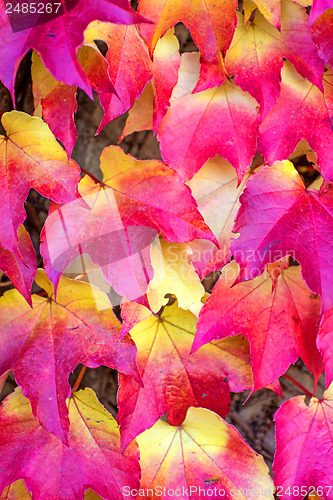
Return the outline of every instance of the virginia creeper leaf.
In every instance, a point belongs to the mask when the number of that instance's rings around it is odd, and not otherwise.
[[[74,259],[83,253],[88,253],[95,264],[100,265],[106,281],[121,295],[125,295],[129,300],[138,300],[145,296],[148,283],[152,273],[149,256],[149,248],[152,239],[159,230],[166,241],[184,242],[199,238],[207,238],[212,241],[217,241],[199,214],[189,188],[183,184],[180,177],[163,163],[157,160],[139,161],[123,152],[119,147],[111,146],[103,150],[101,157],[101,166],[104,176],[102,184],[96,184],[88,175],[80,182],[80,192],[90,209],[85,209],[79,201],[59,207],[54,207],[46,222],[41,238],[42,242],[41,249],[47,273],[56,287],[61,274]]]
[[[261,116],[265,117],[275,103],[280,93],[280,73],[283,63],[283,58],[287,58],[292,63],[301,75],[323,90],[322,80],[324,67],[323,63],[317,53],[317,48],[312,38],[311,30],[308,24],[308,17],[304,8],[288,0],[281,0],[281,32],[274,27],[257,11],[254,20],[245,26],[242,13],[237,13],[238,23],[231,46],[226,56],[226,67],[229,73],[233,73],[237,84],[245,91],[249,92],[258,102],[261,108]]]
[[[323,497],[331,500],[333,496],[332,490],[333,472],[331,465],[333,458],[333,387],[332,383],[321,399],[313,397],[307,405],[304,396],[294,397],[284,403],[276,413],[274,418],[276,423],[276,451],[273,465],[274,473],[274,479],[276,486],[281,486],[281,499],[288,499],[286,492],[289,485],[293,493],[292,497],[296,500],[304,498],[304,494],[301,494],[301,487],[308,492],[319,487],[323,488]],[[292,489],[299,486],[299,492]]]
[[[152,2],[148,0],[140,0],[138,12],[155,23],[148,26],[141,26],[141,32],[148,45],[151,54],[153,54],[157,42],[166,32],[170,28],[181,21],[189,30],[203,57],[203,63],[201,75],[202,83],[200,90],[204,90],[212,86],[223,83],[225,79],[225,72],[223,59],[230,44],[236,24],[236,13],[237,3],[233,0],[226,2],[222,0],[199,0],[195,2],[191,0],[156,0]],[[205,80],[205,63],[214,65],[219,76],[216,84]]]
[[[274,484],[269,475],[269,471],[262,457],[253,451],[243,439],[235,427],[227,423],[217,415],[205,409],[199,408],[188,408],[186,419],[179,427],[174,427],[160,420],[150,429],[139,435],[137,440],[139,445],[142,476],[140,489],[166,487],[166,493],[170,489],[175,491],[184,499],[188,495],[192,498],[197,499],[204,495],[211,498],[232,498],[234,494],[241,500],[247,498],[239,490],[256,492],[252,498],[273,500]],[[170,500],[173,494],[165,493],[164,498]]]
[[[23,477],[35,500],[52,500],[66,498],[70,500],[83,500],[84,492],[87,488],[92,488],[104,498],[123,500],[123,487],[138,488],[140,473],[137,444],[133,443],[122,456],[120,452],[119,430],[114,419],[98,401],[93,391],[87,388],[74,394],[68,404],[70,424],[69,437],[69,446],[67,446],[50,433],[43,429],[33,415],[29,401],[23,395],[19,387],[3,403],[0,414],[0,467],[2,471],[0,478],[0,492],[9,484]]]
[[[314,296],[306,286],[300,275],[299,267],[292,267],[282,272],[278,269],[280,274],[273,289],[271,277],[268,273],[249,281],[232,286],[238,274],[239,266],[233,261],[224,268],[222,274],[214,288],[212,293],[200,312],[196,335],[193,343],[192,352],[213,339],[219,339],[239,334],[243,335],[248,339],[250,346],[254,383],[252,391],[260,389],[277,380],[297,358],[301,357],[315,377],[317,381],[322,372],[321,358],[316,346],[317,325],[320,311],[320,300]]]
[[[78,0],[73,8],[60,17],[41,25],[31,26],[22,13],[23,21],[22,31],[13,32],[8,17],[4,3],[0,3],[0,48],[2,57],[0,63],[0,79],[9,90],[14,98],[14,85],[15,77],[20,61],[29,49],[33,48],[39,53],[44,64],[56,80],[62,81],[68,85],[73,85],[81,87],[92,97],[92,94],[88,79],[78,61],[76,56],[77,48],[82,44],[84,39],[83,32],[90,22],[97,19],[120,24],[129,24],[148,21],[131,9],[129,0],[101,0],[97,2],[93,0]]]
[[[166,306],[159,317],[152,315],[135,326],[130,333],[137,346],[138,352],[138,365],[144,385],[141,389],[137,383],[133,383],[130,377],[120,375],[120,386],[118,394],[119,413],[117,418],[120,425],[123,449],[141,432],[150,427],[166,412],[171,425],[179,425],[184,419],[189,406],[200,406],[208,408],[224,417],[229,411],[230,396],[229,390],[238,392],[250,387],[252,380],[251,372],[249,368],[249,354],[247,342],[240,337],[210,343],[190,357],[190,351],[196,327],[197,319],[191,312],[182,310],[175,304]]]
[[[100,39],[106,42],[108,46],[108,50],[106,56],[109,66],[110,77],[115,87],[117,95],[103,92],[100,95],[100,101],[104,111],[104,115],[97,131],[97,135],[107,123],[123,114],[133,106],[134,102],[141,94],[147,83],[152,78],[152,74],[150,66],[151,63],[147,48],[139,34],[136,26],[120,26],[110,23],[105,23],[97,22],[90,25],[85,35],[86,40]]]
[[[176,84],[171,100],[170,106],[159,128],[157,136],[160,143],[162,158],[186,180],[190,179],[208,159],[218,154],[229,161],[235,167],[240,181],[250,165],[256,149],[256,141],[258,125],[258,106],[256,102],[248,93],[244,92],[232,82],[226,81],[223,85],[218,87],[193,94],[189,94],[181,88],[180,97],[174,98],[178,91]],[[181,65],[180,72],[185,68]],[[191,79],[195,81],[192,72]]]
[[[43,270],[39,270],[35,281],[47,292],[48,298],[33,295],[33,310],[29,306],[16,290],[7,291],[0,300],[0,304],[2,320],[0,328],[1,347],[0,356],[0,374],[12,368],[17,382],[22,388],[23,392],[31,401],[33,413],[43,427],[65,442],[67,442],[69,424],[66,400],[70,393],[68,378],[69,374],[80,362],[93,368],[102,364],[112,367],[138,378],[135,357],[137,352],[134,344],[128,337],[117,343],[120,328],[120,324],[113,312],[111,304],[105,294],[89,284],[61,277],[57,298],[55,302],[53,288]]]
[[[168,243],[161,239],[157,239],[152,241],[151,252],[151,260],[154,271],[154,278],[149,282],[148,294],[148,298],[151,310],[157,313],[162,307],[167,304],[169,299],[164,297],[168,294],[173,294],[177,297],[179,307],[185,310],[189,310],[197,316],[203,304],[201,300],[205,294],[205,290],[193,266],[190,262],[192,252],[190,246],[186,244]]]
[[[266,264],[277,260],[288,254],[293,256],[302,266],[301,273],[310,290],[321,295],[323,312],[333,306],[332,271],[332,256],[330,250],[330,235],[333,229],[333,194],[329,184],[323,183],[319,191],[306,189],[303,181],[290,161],[274,162],[272,167],[267,166],[249,180],[246,188],[240,199],[241,205],[235,221],[234,232],[240,232],[240,237],[231,243],[231,251],[241,268],[239,281],[253,278],[262,273]]]
[[[154,106],[155,93],[151,80],[146,86],[139,98],[135,102],[133,106],[129,111],[124,128],[119,138],[118,143],[120,143],[124,138],[133,133],[136,132],[148,130],[153,130]]]
[[[320,171],[324,178],[328,180],[333,180],[332,162],[333,158],[333,132],[332,128],[333,110],[333,74],[332,70],[325,71],[323,81],[324,93],[320,92],[315,86],[300,76],[287,61],[282,70],[282,76],[281,93],[274,107],[260,126],[260,132],[258,150],[265,158],[265,162],[269,164],[277,160],[282,160],[288,157],[302,139],[306,139],[311,147],[317,154]]]
[[[326,389],[330,386],[333,380],[333,368],[332,364],[333,354],[332,348],[333,342],[333,308],[330,308],[323,316],[320,325],[317,341],[317,345],[322,354],[325,368],[325,377]]]
[[[238,200],[250,175],[246,174],[239,186],[235,170],[229,163],[218,156],[207,161],[188,183],[197,202],[198,206],[200,212],[218,240],[219,248],[218,248],[210,242],[205,240],[195,240],[189,244],[194,254],[190,258],[190,259],[201,280],[210,272],[220,270],[230,259],[230,245],[231,241],[235,236],[232,232],[235,216],[240,205]]]
[[[20,226],[18,230],[18,248],[21,258],[8,250],[0,248],[0,268],[8,277],[12,282],[15,288],[20,292],[30,305],[32,305],[31,298],[31,288],[37,269],[36,255],[29,235],[23,226]]]
[[[0,193],[2,200],[0,227],[0,245],[5,248],[19,255],[17,230],[24,221],[26,216],[23,204],[27,197],[30,189],[34,188],[41,194],[58,203],[67,203],[76,199],[79,194],[77,187],[80,177],[78,165],[72,160],[68,161],[65,152],[53,136],[48,126],[38,117],[32,117],[22,112],[12,111],[2,115],[2,124],[7,133],[7,137],[0,135],[0,170],[1,182]]]

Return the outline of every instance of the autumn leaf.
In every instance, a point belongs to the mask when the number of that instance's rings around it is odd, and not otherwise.
[[[189,408],[185,421],[176,428],[160,420],[150,429],[139,435],[137,439],[139,445],[142,476],[140,486],[141,490],[156,489],[153,498],[157,497],[159,489],[165,489],[164,499],[172,499],[172,494],[167,491],[173,491],[180,497],[185,498],[189,496],[196,499],[203,495],[212,498],[231,498],[236,495],[240,500],[245,500],[244,491],[254,492],[252,498],[257,500],[262,498],[273,499],[274,485],[269,475],[269,470],[262,457],[253,451],[234,427],[212,412],[201,408]]]
[[[158,130],[157,137],[160,144],[161,154],[164,161],[182,175],[185,180],[191,179],[207,160],[218,154],[230,162],[237,171],[238,178],[240,181],[251,164],[256,149],[256,140],[259,121],[257,103],[248,93],[243,91],[231,81],[227,81],[221,86],[193,94],[190,93],[192,89],[187,87],[184,92],[181,71],[187,67],[180,65],[179,82],[174,89],[170,102],[170,106]],[[186,72],[185,81],[196,82],[198,77],[193,77],[193,73]]]
[[[123,371],[139,380],[135,359],[136,355],[135,345],[128,337],[119,342],[117,340],[120,329],[120,323],[112,311],[111,303],[104,293],[89,284],[62,277],[60,281],[57,299],[55,301],[53,287],[43,270],[39,270],[35,281],[47,292],[47,297],[33,295],[33,310],[16,290],[7,291],[0,300],[0,305],[2,320],[0,328],[1,345],[0,358],[0,375],[12,368],[17,382],[22,388],[24,394],[30,399],[33,413],[42,426],[66,443],[69,423],[65,399],[70,395],[69,375],[79,363],[95,368],[102,364]]]
[[[131,9],[129,1],[125,0],[78,0],[73,8],[54,20],[38,25],[38,16],[35,23],[21,17],[22,30],[13,32],[9,20],[4,3],[0,3],[0,48],[2,56],[0,63],[0,79],[10,91],[14,102],[14,88],[15,76],[20,62],[29,49],[34,49],[39,53],[45,66],[56,80],[64,82],[68,85],[81,87],[86,93],[92,97],[92,93],[88,79],[77,59],[76,54],[78,47],[83,43],[84,37],[83,33],[90,22],[94,20],[107,21],[119,24],[130,24],[148,21]]]
[[[208,160],[187,184],[191,189],[192,193],[198,204],[198,208],[208,225],[218,240],[219,249],[213,243],[206,240],[195,240],[189,244],[194,254],[189,258],[201,280],[211,272],[219,270],[230,261],[230,246],[232,239],[236,237],[232,232],[235,216],[240,205],[239,198],[251,174],[249,173],[244,176],[242,182],[238,185],[237,175],[234,168],[225,160],[217,156],[215,158]]]
[[[152,2],[148,0],[140,0],[138,12],[156,24],[141,26],[140,32],[147,43],[152,56],[158,41],[166,32],[170,28],[181,21],[190,31],[194,41],[198,47],[202,57],[201,86],[200,90],[204,90],[212,86],[210,81],[205,79],[205,64],[214,65],[218,74],[217,84],[221,84],[225,79],[225,72],[223,59],[230,44],[236,24],[236,13],[237,3],[233,0],[226,2],[222,0],[199,0],[195,2],[188,0],[156,0]]]
[[[120,375],[120,386],[118,394],[119,413],[117,418],[120,425],[123,449],[141,432],[150,427],[166,412],[170,425],[179,425],[184,419],[189,406],[199,406],[211,409],[223,417],[229,412],[230,395],[229,391],[239,392],[250,387],[253,382],[249,365],[248,343],[240,337],[210,343],[193,355],[189,355],[196,327],[197,319],[191,312],[180,309],[176,303],[165,308],[160,316],[151,315],[133,327],[130,333],[138,349],[138,365],[145,387],[141,387],[129,377]]]
[[[320,171],[324,178],[328,180],[333,180],[332,164],[333,154],[332,146],[333,140],[332,120],[333,98],[333,74],[332,70],[325,71],[323,81],[324,93],[308,81],[301,77],[289,63],[285,62],[282,73],[281,93],[274,107],[260,126],[258,150],[265,158],[265,162],[270,164],[277,160],[283,160],[289,156],[302,139],[306,139],[311,147],[317,154]]]
[[[248,281],[233,286],[239,270],[238,266],[234,261],[224,267],[222,274],[214,288],[212,293],[200,312],[196,335],[192,347],[192,353],[203,345],[215,339],[222,339],[231,336],[240,334],[246,337],[250,343],[251,359],[254,381],[252,392],[262,388],[275,381],[287,370],[291,363],[295,363],[298,357],[302,357],[317,382],[322,372],[321,356],[316,347],[317,326],[320,310],[320,300],[314,296],[304,283],[300,275],[299,267],[291,267],[286,270],[277,269],[279,276],[274,287],[269,273]]]
[[[279,31],[266,21],[260,13],[256,12],[254,20],[245,26],[242,13],[237,13],[238,23],[231,46],[226,56],[226,67],[229,73],[233,73],[237,84],[245,91],[249,92],[260,104],[263,119],[274,105],[280,93],[280,73],[284,58],[288,59],[302,76],[310,81],[321,90],[323,90],[322,80],[324,67],[323,63],[317,53],[317,48],[312,38],[311,30],[308,24],[308,18],[305,9],[288,0],[281,0],[281,30]]]
[[[168,303],[169,299],[164,297],[168,294],[173,294],[177,297],[179,307],[185,310],[189,310],[197,316],[203,304],[201,300],[205,294],[205,290],[193,266],[190,262],[192,252],[190,246],[187,244],[168,243],[161,239],[157,239],[152,241],[151,252],[151,260],[154,271],[154,276],[149,285],[147,294],[151,310],[157,313],[162,307]]]
[[[80,201],[53,208],[46,222],[41,238],[41,252],[44,258],[46,272],[56,287],[61,274],[74,259],[84,253],[88,253],[94,263],[100,266],[106,281],[121,295],[125,296],[130,300],[143,300],[152,272],[149,255],[151,239],[160,231],[162,236],[168,241],[182,242],[200,238],[207,238],[212,241],[217,241],[197,210],[195,201],[191,195],[190,190],[176,173],[163,163],[157,160],[139,161],[123,152],[119,147],[111,146],[103,150],[101,157],[101,166],[104,176],[102,183],[97,184],[87,175],[81,182],[79,188],[80,192],[90,209],[83,207]]]
[[[280,497],[284,499],[289,498],[287,491],[289,487],[294,499],[302,499],[311,489],[316,491],[319,495],[331,500],[333,497],[331,487],[333,479],[333,471],[331,465],[333,454],[332,438],[333,432],[333,387],[332,383],[321,399],[312,397],[307,404],[305,396],[297,396],[283,403],[275,415],[276,429],[276,451],[273,466],[275,483],[280,491]]]
[[[33,89],[35,109],[35,115],[42,117],[49,126],[54,135],[62,142],[66,150],[68,157],[70,157],[77,138],[77,132],[74,120],[74,114],[77,109],[76,97],[77,87],[67,85],[54,79],[49,71],[45,68],[40,57],[35,51],[32,55],[32,73]],[[89,45],[85,45],[79,48],[77,57],[87,76],[92,89],[100,96],[106,93],[116,93],[109,76],[108,63],[97,48],[94,42]]]
[[[231,243],[231,251],[236,261],[241,267],[239,281],[251,279],[261,274],[267,263],[276,261],[286,255],[291,255],[302,265],[301,274],[311,291],[320,295],[322,300],[322,313],[333,307],[332,270],[332,258],[330,250],[330,235],[333,229],[333,195],[329,184],[324,182],[319,190],[307,190],[302,179],[291,163],[287,161],[276,162],[270,167],[265,167],[248,181],[247,186],[240,199],[241,205],[236,218],[233,232],[240,232],[240,237]]]
[[[70,425],[69,436],[69,446],[67,446],[50,433],[43,429],[33,415],[29,401],[23,395],[19,387],[3,402],[0,414],[0,466],[2,471],[0,479],[0,492],[9,484],[22,478],[36,500],[53,500],[57,498],[67,498],[71,500],[83,499],[85,489],[91,488],[105,498],[123,500],[123,490],[126,486],[131,489],[138,487],[140,475],[138,450],[136,443],[131,444],[124,454],[120,454],[120,443],[118,426],[113,418],[99,402],[92,390],[87,388],[74,394],[68,404]]]
[[[111,80],[115,86],[116,94],[103,92],[100,95],[100,101],[104,111],[104,115],[97,131],[97,135],[107,123],[123,114],[133,106],[135,100],[140,96],[146,85],[151,79],[153,75],[150,67],[151,63],[147,48],[139,34],[136,25],[125,26],[108,23],[95,22],[90,25],[85,34],[85,40],[90,41],[96,39],[102,40],[107,43],[108,49],[106,59],[109,65],[109,72]]]
[[[22,112],[14,111],[3,114],[1,122],[8,136],[0,136],[0,169],[1,181],[0,194],[2,199],[0,229],[0,245],[4,248],[13,252],[19,257],[17,230],[27,217],[23,205],[31,188],[36,189],[41,194],[58,203],[67,203],[76,199],[79,195],[77,186],[80,179],[79,168],[74,160],[67,160],[67,155],[51,133],[48,126],[38,117],[32,117]]]
[[[23,226],[20,226],[18,230],[18,249],[20,257],[6,249],[0,248],[0,269],[6,274],[13,284],[16,289],[20,292],[30,305],[32,305],[31,298],[31,287],[36,274],[37,268],[36,255],[29,235]]]

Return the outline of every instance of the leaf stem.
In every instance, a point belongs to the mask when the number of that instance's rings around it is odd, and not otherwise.
[[[91,173],[85,169],[80,167],[81,168],[81,172],[85,174],[86,175],[87,175],[97,184],[102,184],[104,183],[96,178],[98,177],[96,177]]]
[[[71,394],[73,394],[78,388],[86,371],[87,367],[83,365],[80,372],[72,389]]]
[[[285,374],[281,376],[283,377],[290,381],[304,392],[305,395],[311,398],[313,397],[313,393],[312,395],[305,387],[292,377],[289,375]]]

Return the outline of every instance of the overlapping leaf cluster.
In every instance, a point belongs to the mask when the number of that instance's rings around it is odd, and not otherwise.
[[[244,498],[249,490],[253,498],[273,498],[275,485],[283,498],[304,498],[312,487],[324,498],[333,499],[333,364],[333,189],[333,4],[327,1],[245,0],[239,6],[235,0],[140,0],[136,13],[125,0],[79,0],[72,9],[54,20],[13,32],[3,2],[0,6],[0,80],[9,89],[15,107],[15,78],[21,60],[31,48],[34,116],[15,110],[2,115],[4,134],[0,139],[0,268],[15,286],[0,298],[0,388],[11,369],[19,386],[0,406],[0,498],[69,499],[94,498],[121,499],[150,489],[149,496],[180,496],[201,497],[200,489],[213,498]],[[276,448],[273,483],[264,461],[223,418],[229,413],[230,392],[255,391],[267,387],[281,395],[279,377],[300,357],[313,375],[315,386],[324,371],[327,390],[321,399],[297,397],[285,402],[276,414]],[[159,142],[162,160],[139,161],[112,144],[101,152],[102,182],[87,172],[81,180],[80,167],[71,157],[77,134],[74,118],[78,86],[91,96],[96,92],[104,112],[97,133],[110,121],[129,111],[121,139],[138,130],[153,130]],[[89,389],[71,394],[68,376],[79,363],[94,368],[103,364],[119,371],[117,424]],[[121,298],[121,323],[114,314],[108,296],[92,285],[62,276],[67,266],[86,253]],[[24,203],[31,188],[52,201],[40,238],[44,269],[37,270],[35,250],[23,224],[26,218]],[[199,51],[179,54],[179,44],[172,27],[182,22],[189,30]],[[314,185],[307,186],[292,161],[316,170]],[[212,271],[223,270],[210,296],[200,282]],[[33,280],[45,291],[30,295]],[[98,40],[107,44],[106,54],[100,52]]]

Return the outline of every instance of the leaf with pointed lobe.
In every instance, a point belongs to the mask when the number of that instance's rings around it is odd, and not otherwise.
[[[333,455],[333,385],[331,384],[320,400],[313,396],[307,404],[305,396],[297,396],[283,403],[275,415],[276,437],[276,450],[273,464],[274,476],[274,481],[277,487],[280,486],[281,496],[284,500],[288,498],[287,489],[294,491],[293,498],[301,500],[304,496],[301,492],[301,485],[308,491],[312,489],[319,492],[321,486],[324,498],[331,500],[333,496],[331,487],[333,480],[333,471],[332,467]],[[298,492],[292,488],[299,486]]]
[[[225,422],[222,418],[207,409],[199,408],[189,408],[184,422],[176,427],[160,420],[150,429],[139,435],[137,439],[140,451],[140,461],[142,473],[140,488],[145,489],[158,487],[167,489],[164,498],[170,500],[173,495],[167,491],[175,491],[181,498],[186,498],[188,493],[191,498],[197,499],[204,495],[211,498],[232,498],[234,494],[243,499],[247,497],[236,494],[239,490],[255,492],[250,495],[256,500],[266,499],[273,500],[274,485],[262,456],[258,455],[243,439],[234,426]]]
[[[87,388],[74,394],[68,402],[68,408],[70,424],[68,446],[41,427],[32,414],[30,403],[23,395],[19,387],[4,400],[0,414],[0,467],[2,471],[0,478],[0,493],[8,484],[23,478],[35,500],[52,500],[66,498],[70,500],[83,500],[85,491],[90,487],[104,498],[111,498],[115,500],[122,500],[124,488],[138,488],[140,473],[138,448],[135,442],[122,455],[120,451],[120,443],[118,426],[110,413],[100,404],[92,390]]]
[[[331,249],[331,234],[333,230],[333,193],[329,183],[324,182],[318,191],[313,189],[307,190],[302,179],[290,161],[275,162],[271,167],[266,166],[249,180],[246,188],[240,199],[241,206],[237,214],[233,231],[240,233],[240,237],[231,243],[231,251],[236,261],[241,267],[239,281],[254,278],[262,273],[267,263],[273,262],[287,255],[292,255],[301,265],[301,274],[311,291],[320,295],[322,300],[322,313],[329,309],[333,306],[332,270],[333,260]]]
[[[287,370],[291,363],[295,363],[298,357],[301,357],[317,381],[322,372],[322,364],[320,354],[316,347],[317,326],[320,310],[320,301],[318,297],[314,297],[301,278],[299,267],[292,267],[282,272],[278,270],[279,275],[274,286],[270,274],[263,275],[254,279],[233,286],[239,271],[238,265],[233,261],[223,268],[222,274],[214,288],[212,294],[200,311],[196,335],[192,347],[192,353],[200,347],[213,340],[240,334],[246,337],[250,344],[252,369],[254,381],[252,392],[262,388],[274,382]]]
[[[147,49],[143,41],[138,32],[137,27],[133,25],[127,26],[116,25],[111,23],[96,22],[89,26],[85,36],[86,40],[100,39],[106,42],[108,47],[106,58],[109,65],[109,73],[117,94],[111,93],[100,93],[100,101],[104,111],[104,115],[97,131],[97,135],[106,124],[128,111],[133,105],[135,100],[140,96],[148,82],[152,79],[151,62]]]
[[[333,132],[332,128],[333,106],[333,74],[332,70],[325,71],[323,81],[324,93],[320,92],[317,87],[300,76],[291,65],[286,61],[282,70],[282,76],[281,93],[274,107],[261,124],[258,147],[259,153],[264,155],[266,163],[270,164],[277,160],[283,160],[290,155],[302,139],[306,139],[311,147],[317,154],[320,171],[324,178],[328,180],[333,180],[332,162],[333,158]]]
[[[162,162],[157,160],[139,161],[130,155],[126,155],[120,147],[110,146],[103,150],[101,157],[101,166],[104,176],[102,183],[97,184],[88,176],[81,180],[79,190],[89,208],[83,207],[80,201],[53,208],[46,222],[41,237],[41,252],[44,258],[46,272],[56,287],[61,274],[74,259],[84,253],[88,253],[94,263],[100,266],[106,281],[120,294],[131,300],[142,300],[146,306],[145,294],[152,272],[149,255],[151,239],[160,231],[165,240],[182,243],[197,238],[207,238],[212,241],[217,241],[199,213],[189,188],[184,185],[180,177]]]
[[[27,217],[23,204],[27,197],[30,189],[34,188],[41,194],[58,203],[65,203],[75,200],[79,195],[77,186],[80,179],[79,167],[74,160],[68,160],[65,152],[56,140],[49,128],[40,118],[30,116],[20,111],[11,111],[2,115],[1,122],[8,136],[0,136],[0,174],[1,182],[0,193],[2,200],[0,224],[0,246],[19,255],[17,230]]]
[[[201,87],[197,90],[203,90],[222,83],[226,79],[223,59],[230,44],[236,24],[236,13],[237,3],[233,0],[228,1],[220,0],[199,0],[195,2],[188,0],[157,0],[153,2],[149,0],[140,0],[138,12],[155,23],[148,26],[141,26],[140,31],[147,43],[152,56],[158,41],[166,32],[170,28],[181,21],[190,31],[194,41],[202,55],[202,62]],[[205,67],[206,63],[215,67],[218,75],[217,83],[205,79]]]
[[[30,21],[23,19],[24,25],[21,31],[13,32],[6,11],[4,2],[0,3],[0,47],[2,56],[0,63],[0,79],[9,90],[14,98],[14,86],[15,76],[20,62],[29,49],[34,49],[39,53],[44,64],[56,80],[64,82],[68,85],[81,87],[88,95],[92,96],[91,88],[87,77],[77,59],[77,49],[83,43],[84,37],[83,33],[90,22],[97,19],[114,23],[127,25],[139,22],[150,22],[131,9],[129,0],[123,0],[78,0],[73,8],[54,20],[38,25],[38,18],[32,26]]]
[[[128,377],[120,375],[120,386],[118,394],[118,421],[120,425],[123,449],[140,433],[154,424],[166,411],[170,425],[179,425],[184,419],[189,406],[199,406],[209,408],[224,417],[229,411],[230,395],[229,391],[240,392],[252,385],[252,376],[249,364],[248,342],[239,336],[235,338],[210,343],[191,356],[190,351],[196,327],[197,319],[191,312],[179,309],[176,302],[170,306],[166,306],[160,316],[151,315],[132,328],[130,334],[138,348],[138,366],[141,373],[144,386],[141,388]]]
[[[0,328],[1,349],[0,354],[0,374],[12,368],[17,382],[22,388],[23,392],[31,401],[33,413],[43,427],[63,441],[67,443],[69,423],[66,400],[70,393],[68,378],[69,374],[80,363],[93,368],[103,364],[127,373],[139,380],[135,359],[136,351],[134,343],[128,338],[118,342],[120,323],[112,311],[112,306],[105,294],[87,283],[61,278],[57,297],[55,301],[53,287],[42,269],[37,272],[36,282],[47,292],[47,297],[33,296],[32,310],[15,289],[5,293],[0,302],[2,320]]]
[[[37,261],[35,252],[29,235],[23,226],[18,227],[18,249],[20,257],[6,249],[0,247],[0,269],[6,274],[13,284],[16,289],[20,292],[30,305],[32,305],[31,298],[31,287],[37,271]]]
[[[161,154],[164,161],[182,175],[185,180],[191,179],[207,160],[218,154],[230,162],[237,171],[238,178],[240,181],[251,164],[256,148],[257,132],[259,123],[258,104],[248,93],[243,91],[232,82],[227,81],[222,85],[218,87],[193,94],[187,93],[187,89],[180,88],[180,97],[174,97],[178,92],[178,83],[174,89],[171,99],[170,106],[158,130],[157,137],[160,144]],[[186,80],[195,81],[192,73],[186,72]],[[181,65],[180,72],[185,67]]]
[[[152,85],[154,78],[151,83],[148,83],[142,94],[134,104],[130,111],[123,131],[119,140],[119,142],[128,135],[136,131],[147,130],[153,130],[154,123],[160,125],[160,121],[156,119],[162,115],[160,107],[156,107],[156,91]],[[198,81],[200,68],[199,56],[199,52],[189,52],[181,54],[176,84],[173,86],[171,95],[168,104],[162,102],[165,112],[172,101],[186,94],[191,94]],[[154,57],[161,52],[161,56],[155,61],[154,69],[158,64],[158,70],[164,62],[162,55],[168,49],[164,45],[164,40],[167,36],[169,32],[163,38],[159,40],[155,50]],[[167,74],[168,78],[164,75],[168,82],[169,90],[174,83],[171,79],[173,75],[172,68],[168,67],[169,70]],[[175,59],[175,54],[171,53],[171,57],[167,60],[172,63]]]
[[[211,272],[216,271],[220,269],[229,262],[231,256],[230,251],[230,245],[232,240],[235,236],[232,229],[237,211],[240,205],[239,198],[251,173],[246,173],[242,181],[239,185],[235,169],[225,160],[217,156],[207,161],[188,183],[197,202],[198,206],[200,212],[218,240],[219,249],[209,241],[201,240],[195,240],[189,243],[193,253],[190,259],[201,280]]]
[[[312,38],[311,29],[308,25],[308,17],[304,8],[294,3],[290,0],[281,0],[281,32],[274,27],[257,11],[254,20],[245,26],[243,15],[237,12],[238,22],[232,43],[226,57],[225,63],[229,74],[233,72],[236,84],[249,93],[260,103],[262,119],[272,109],[280,93],[280,84],[281,80],[280,73],[284,58],[288,59],[302,76],[310,81],[321,90],[324,90],[322,82],[324,67],[323,63],[317,53],[317,48]]]
[[[201,300],[205,294],[205,290],[193,266],[190,261],[192,253],[189,244],[169,243],[161,239],[157,239],[152,241],[151,250],[151,260],[154,271],[154,276],[149,285],[147,294],[149,303],[152,311],[156,313],[165,305],[168,303],[169,299],[164,296],[171,293],[177,297],[179,307],[184,310],[189,310],[197,316],[203,304]]]

